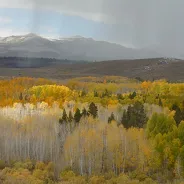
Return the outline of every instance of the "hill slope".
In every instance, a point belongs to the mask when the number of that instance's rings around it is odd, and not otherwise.
[[[43,59],[39,61],[40,65],[36,64],[35,66],[35,62],[38,62],[38,59],[23,59],[18,58],[14,59],[9,58],[8,62],[5,58],[0,58],[0,76],[22,76],[41,77],[57,79],[65,79],[74,77],[85,76],[98,76],[109,75],[123,76],[133,78],[140,78],[146,80],[160,79],[164,78],[173,81],[184,81],[184,73],[183,75],[184,67],[184,62],[183,60],[164,58],[147,59],[129,60],[119,60],[96,62],[80,62],[64,60]],[[20,63],[24,63],[20,69]],[[33,64],[31,66],[30,64],[33,60]]]

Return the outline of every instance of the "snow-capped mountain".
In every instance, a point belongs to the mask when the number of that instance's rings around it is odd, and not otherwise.
[[[35,34],[31,33],[26,35],[20,36],[15,36],[3,37],[5,38],[1,37],[0,39],[1,43],[12,43],[23,42],[27,40],[32,39],[36,37],[39,37]]]
[[[127,48],[121,45],[104,41],[97,41],[91,38],[86,38],[79,36],[75,36],[67,38],[52,39],[44,38],[35,34],[31,33],[30,34],[18,36],[13,36],[7,37],[0,39],[0,56],[4,56],[27,57],[35,57],[54,58],[58,59],[79,60],[85,60],[94,61],[105,60],[128,59],[146,58],[157,57],[163,56],[155,51],[147,49],[139,49]]]

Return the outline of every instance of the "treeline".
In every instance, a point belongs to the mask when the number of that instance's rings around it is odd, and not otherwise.
[[[94,118],[97,118],[98,116],[98,107],[92,102],[91,104],[90,102],[89,108],[87,111],[86,108],[83,108],[82,111],[82,113],[79,108],[76,109],[74,115],[73,115],[71,110],[70,109],[69,114],[68,116],[65,109],[63,111],[62,118],[59,119],[59,123],[61,124],[66,123],[72,123],[70,122],[75,121],[75,123],[79,123],[82,117],[85,117],[83,118],[91,116]]]
[[[47,58],[43,58],[25,57],[0,57],[0,66],[4,67],[19,68],[31,68],[47,66],[57,64],[68,64],[84,62],[86,61],[75,61],[64,59]]]

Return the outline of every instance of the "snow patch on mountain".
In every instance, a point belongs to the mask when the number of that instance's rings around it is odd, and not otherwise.
[[[104,41],[98,41],[91,38],[86,38],[78,35],[70,37],[56,38],[48,38],[42,37],[33,33],[31,33],[26,35],[14,36],[7,37],[0,39],[0,56],[11,56],[34,57],[44,57],[60,59],[77,60],[99,61],[104,60],[111,60],[132,59],[155,58],[160,58],[166,56],[161,53],[154,50],[148,49],[142,49],[128,48],[118,44]]]

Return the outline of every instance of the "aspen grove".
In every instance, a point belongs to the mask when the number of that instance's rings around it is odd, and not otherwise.
[[[184,181],[184,83],[170,83],[165,80],[149,81],[143,81],[115,76],[106,76],[102,77],[86,77],[76,78],[63,82],[44,79],[40,79],[24,77],[0,80],[0,183],[5,184],[67,184],[71,183],[76,184],[83,184],[87,183],[92,184],[148,184],[167,183],[182,184]]]

